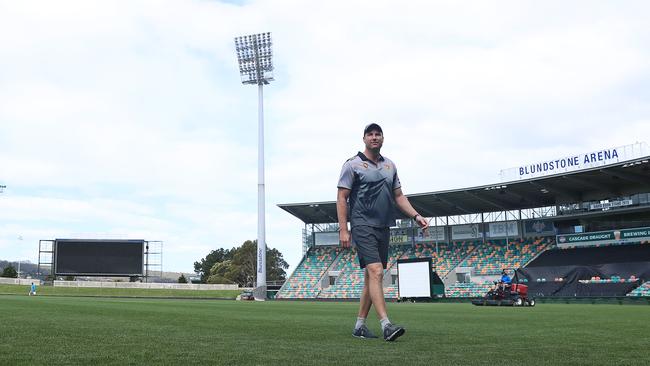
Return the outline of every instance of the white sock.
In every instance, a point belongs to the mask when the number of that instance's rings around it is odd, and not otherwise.
[[[387,325],[391,324],[389,319],[387,318],[389,317],[386,317],[382,319],[381,318],[380,323],[383,331]]]
[[[361,317],[357,317],[357,320],[355,325],[355,329],[358,329],[365,325],[366,319],[366,318]]]

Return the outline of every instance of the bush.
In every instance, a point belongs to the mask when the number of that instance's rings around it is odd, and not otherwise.
[[[178,283],[188,283],[187,278],[183,275],[185,274],[181,274],[181,275],[178,279]]]
[[[219,275],[211,275],[207,280],[206,282],[209,284],[233,284],[234,282],[229,279]]]
[[[13,278],[17,278],[18,276],[18,274],[16,270],[13,266],[10,265],[3,270],[1,277]]]

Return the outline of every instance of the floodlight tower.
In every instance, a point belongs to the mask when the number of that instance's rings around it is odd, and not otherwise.
[[[254,293],[255,299],[262,301],[266,298],[266,253],[265,230],[265,196],[264,173],[264,132],[263,109],[263,86],[274,80],[273,73],[271,32],[236,37],[235,42],[242,84],[258,85],[258,227],[257,250],[257,266],[256,287]]]

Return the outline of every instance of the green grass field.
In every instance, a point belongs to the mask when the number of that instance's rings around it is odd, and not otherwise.
[[[38,286],[37,293],[41,296],[63,296],[116,297],[131,297],[192,298],[227,299],[234,299],[243,291],[239,290],[200,290],[166,289],[108,288],[59,287],[47,286]],[[6,285],[0,284],[0,294],[10,294],[23,295],[29,292],[30,286]]]
[[[649,365],[648,336],[650,332],[650,306],[540,304],[534,308],[505,308],[475,307],[469,304],[425,304],[393,303],[388,306],[392,320],[407,326],[408,332],[396,342],[353,339],[350,334],[356,315],[357,303],[311,302],[241,302],[222,300],[183,300],[1,295],[0,300],[0,365],[44,365],[67,364],[90,365],[254,365],[412,365]],[[378,332],[378,320],[373,316],[369,321],[370,328]]]

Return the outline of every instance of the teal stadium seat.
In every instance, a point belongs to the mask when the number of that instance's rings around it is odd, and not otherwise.
[[[408,256],[405,258],[423,258],[432,257],[432,268],[440,277],[444,277],[454,268],[459,264],[461,260],[474,250],[475,247],[478,246],[478,242],[470,241],[460,241],[462,242],[438,243],[438,249],[436,253],[436,243],[420,243],[416,244],[413,250],[409,252]]]
[[[627,296],[636,297],[650,297],[650,281],[647,281],[642,284],[638,287],[629,293],[628,292]]]
[[[331,270],[340,272],[334,285],[329,286],[321,291],[318,297],[326,299],[337,299],[356,298],[360,297],[363,287],[363,270],[359,269],[356,250],[352,248],[343,249],[337,261]]]
[[[310,249],[303,260],[275,297],[279,299],[304,299],[315,298],[320,291],[320,280],[335,259],[339,255],[340,247],[317,247]]]
[[[554,243],[553,238],[527,238],[509,240],[507,246],[505,240],[491,240],[481,245],[464,260],[461,266],[470,267],[474,267],[474,273],[478,275],[494,275],[498,274],[505,268],[511,270],[522,267],[538,254]]]
[[[448,297],[458,298],[465,297],[480,297],[484,296],[487,292],[493,285],[491,282],[477,283],[471,282],[469,283],[456,283],[445,288],[445,296]]]

